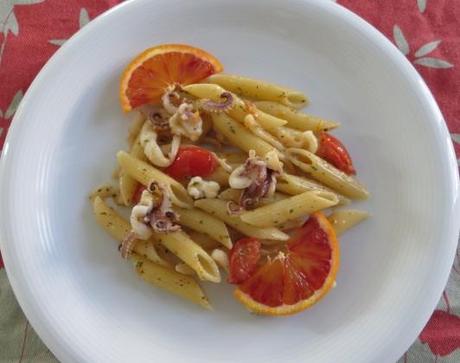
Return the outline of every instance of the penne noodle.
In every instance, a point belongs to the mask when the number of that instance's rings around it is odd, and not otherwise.
[[[224,74],[215,74],[207,78],[206,82],[217,84],[229,91],[240,95],[246,98],[257,100],[263,100],[279,102],[287,106],[297,108],[302,108],[308,104],[308,99],[302,92],[290,89],[264,81],[249,78],[240,76]]]
[[[229,225],[240,232],[248,236],[262,239],[273,240],[279,240],[283,241],[287,240],[289,236],[277,228],[258,228],[242,221],[238,215],[230,215],[227,210],[227,201],[216,199],[202,199],[195,201],[195,206],[213,215],[222,220]]]
[[[282,193],[275,192],[272,196],[267,198],[263,198],[259,201],[262,206],[266,205],[283,200],[284,200],[290,197],[290,196],[287,195]]]
[[[167,267],[171,267],[170,263],[166,260],[162,258],[156,249],[157,245],[153,240],[138,240],[134,249],[133,249],[135,253],[157,264]]]
[[[145,186],[149,186],[154,180],[164,185],[170,189],[172,202],[176,205],[183,208],[190,208],[192,205],[192,200],[183,186],[175,180],[149,164],[130,155],[124,151],[119,151],[117,154],[117,158],[120,165],[125,171],[129,175]]]
[[[205,179],[207,180],[211,180],[216,182],[222,187],[224,187],[228,185],[228,179],[230,174],[220,166],[218,166],[214,172]]]
[[[128,139],[127,137],[128,145],[131,147],[136,141],[139,135],[141,129],[146,119],[146,117],[144,113],[140,112],[138,112],[135,118],[132,122],[129,129],[128,134]]]
[[[278,228],[282,229],[284,231],[295,229],[302,227],[305,223],[308,218],[306,215],[305,217],[301,217],[296,219],[290,220],[287,221],[279,225]]]
[[[286,150],[288,158],[291,162],[303,171],[307,173],[317,180],[336,191],[352,199],[367,199],[369,195],[368,191],[352,177],[337,169],[333,166],[314,154],[306,150],[294,148],[291,148]]]
[[[218,199],[224,200],[227,201],[232,201],[238,204],[242,191],[243,190],[239,189],[227,188],[218,195]]]
[[[287,124],[287,121],[278,118],[256,109],[254,105],[248,101],[244,101],[232,93],[233,101],[233,107],[226,111],[230,116],[242,124],[246,116],[253,115],[262,128],[266,129],[273,129]],[[217,102],[220,100],[223,93],[228,91],[221,87],[215,84],[192,84],[184,87],[184,90],[196,97],[204,99],[210,99]]]
[[[319,142],[317,138],[312,131],[301,131],[286,127],[283,126],[269,131],[279,140],[282,145],[286,147],[297,148],[305,148],[311,152],[316,153],[319,146]]]
[[[243,190],[239,189],[227,188],[227,189],[220,193],[218,196],[219,199],[227,201],[232,201],[238,204]],[[288,196],[284,194],[280,193],[275,193],[269,198],[262,198],[260,202],[261,205],[265,205],[278,201],[288,198]]]
[[[97,223],[116,240],[120,242],[124,240],[131,231],[131,225],[114,210],[105,204],[103,200],[99,197],[96,197],[93,202],[93,210]],[[155,248],[155,242],[152,240],[142,241],[144,240],[137,240],[134,245],[133,251],[139,255],[144,257],[160,265],[167,267],[171,267],[167,261],[159,256]]]
[[[188,230],[187,233],[192,240],[199,245],[206,251],[209,252],[216,248],[218,248],[222,246],[222,244],[209,236],[209,235],[199,232],[192,230]]]
[[[322,131],[327,131],[336,128],[341,125],[339,123],[296,111],[291,108],[276,102],[264,101],[254,102],[257,108],[269,114],[287,121],[287,126],[302,131],[310,130],[315,132]]]
[[[181,260],[174,254],[170,251],[163,245],[159,243],[156,243],[156,250],[159,256],[166,261],[167,261],[170,266],[174,266],[178,264],[178,263],[182,263],[182,260]]]
[[[115,180],[119,178],[119,176],[121,169],[119,165],[117,165],[114,169],[111,176],[112,176],[112,179],[116,179]]]
[[[271,145],[275,148],[280,151],[281,151],[285,150],[283,144],[279,142],[276,138],[260,126],[256,120],[253,115],[247,115],[244,120],[244,124],[246,128],[247,128],[256,136],[265,141]]]
[[[212,125],[213,125],[211,116],[208,114],[203,112],[203,113],[200,114],[200,116],[202,120],[202,132],[200,137],[197,141],[198,144],[204,142],[204,139],[208,136],[206,136],[211,129],[212,129]],[[182,145],[184,144],[183,142]]]
[[[155,233],[153,239],[159,243],[163,244],[166,248],[178,257],[196,272],[200,279],[217,283],[221,281],[219,270],[214,260],[210,257],[208,253],[196,243],[190,239],[188,235],[182,231],[175,231],[177,232],[163,233]]]
[[[369,213],[363,211],[350,209],[344,209],[340,210],[336,210],[331,213],[327,218],[331,223],[338,237],[346,231],[363,221],[369,217]]]
[[[250,211],[243,212],[240,216],[241,220],[251,225],[258,227],[269,227],[281,225],[290,220],[294,220],[306,215],[335,205],[338,203],[338,199],[335,194],[323,191],[308,191],[255,209]]]
[[[89,198],[92,203],[94,201],[96,197],[99,197],[104,200],[104,199],[111,198],[116,202],[118,203],[119,199],[119,190],[112,185],[107,183],[108,184],[103,184],[94,189],[90,194]]]
[[[213,119],[214,127],[221,133],[234,145],[244,151],[249,152],[249,150],[255,150],[256,154],[262,157],[268,152],[275,149],[270,144],[256,136],[243,126],[224,113],[212,115]]]
[[[238,165],[244,163],[248,157],[249,156],[245,153],[244,153],[239,150],[238,150],[234,152],[222,152],[218,153],[218,156],[226,160],[226,162],[232,165]]]
[[[120,172],[119,177],[120,197],[121,201],[124,206],[130,206],[134,203],[133,199],[136,191],[139,185],[139,183],[129,175],[125,171],[121,169]]]
[[[219,267],[223,268],[228,274],[229,270],[229,261],[228,254],[224,251],[220,249],[214,249],[211,254],[211,257],[215,260]]]
[[[262,111],[257,109],[256,107],[252,105],[253,110],[250,112],[255,118],[259,125],[265,129],[268,130],[276,129],[277,127],[281,127],[287,124],[287,122],[286,121],[276,117],[268,114]]]
[[[302,177],[285,173],[278,177],[277,185],[276,188],[277,190],[290,195],[296,195],[308,191],[324,191],[332,193],[335,193],[339,201],[338,205],[345,205],[350,203],[349,199],[340,194],[336,193],[332,190],[315,181]]]
[[[196,208],[188,209],[174,207],[174,211],[179,215],[179,223],[191,229],[205,234],[219,242],[224,246],[228,248],[232,248],[232,242],[227,227],[221,220],[202,211]]]
[[[138,275],[145,281],[153,285],[199,305],[206,309],[213,310],[208,299],[197,282],[191,276],[186,276],[171,269],[169,269],[151,262],[139,256],[133,255],[132,259],[135,264],[135,268]]]
[[[183,263],[179,263],[175,265],[174,269],[175,271],[184,275],[193,276],[195,275],[195,271],[188,266],[187,264]]]
[[[136,191],[139,186],[138,182],[122,169],[120,167],[119,180],[120,196],[122,203],[126,206],[131,206],[134,202],[133,198]],[[138,140],[133,144],[130,153],[130,155],[142,161],[146,161],[147,159],[144,153],[143,149]]]

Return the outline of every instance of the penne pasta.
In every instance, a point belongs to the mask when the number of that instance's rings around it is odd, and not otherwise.
[[[134,203],[133,198],[136,191],[139,186],[138,182],[122,169],[120,167],[119,179],[120,197],[122,202],[125,206],[129,206]],[[130,153],[131,156],[140,160],[145,161],[147,160],[145,155],[143,149],[138,140],[132,145]]]
[[[276,102],[264,101],[254,102],[257,108],[269,114],[287,121],[287,126],[302,131],[310,130],[315,132],[322,131],[327,131],[336,128],[341,125],[339,123],[296,111],[291,108]]]
[[[166,261],[167,261],[170,266],[175,266],[180,263],[182,263],[182,260],[181,260],[174,254],[170,251],[163,245],[159,243],[158,242],[155,246],[157,252],[160,257]]]
[[[228,201],[232,201],[238,203],[242,192],[242,190],[240,189],[227,188],[218,195],[218,198],[222,200]]]
[[[90,194],[89,198],[92,203],[94,201],[96,197],[99,197],[104,200],[104,199],[111,198],[116,202],[118,202],[119,196],[119,190],[112,185],[107,183],[108,184],[103,184],[94,189]]]
[[[227,188],[227,189],[220,193],[218,197],[219,199],[227,201],[232,201],[236,203],[238,203],[240,199],[243,190],[239,189]],[[262,198],[260,202],[261,205],[265,205],[278,201],[288,198],[288,196],[284,194],[280,193],[275,193],[269,198]]]
[[[188,209],[174,207],[174,211],[179,215],[180,224],[185,226],[191,229],[205,234],[219,242],[224,246],[228,248],[232,248],[232,242],[226,226],[222,221],[196,208]]]
[[[119,174],[121,170],[120,166],[118,164],[114,169],[112,173],[112,179],[117,179],[119,178]]]
[[[139,185],[139,183],[124,171],[120,169],[119,177],[120,197],[121,203],[125,206],[129,206],[133,204],[133,199],[136,191]]]
[[[211,254],[211,257],[215,260],[218,265],[228,273],[229,271],[229,261],[228,254],[224,251],[220,249],[214,249]]]
[[[222,152],[218,153],[219,158],[225,159],[227,163],[231,164],[232,166],[241,164],[245,162],[248,156],[247,154],[242,152],[238,150],[234,152]]]
[[[263,81],[240,76],[224,74],[215,74],[207,78],[206,82],[217,84],[229,91],[240,95],[246,98],[257,100],[263,100],[279,102],[287,106],[297,108],[302,108],[308,104],[308,98],[301,92]]]
[[[294,220],[306,215],[335,205],[338,203],[338,199],[335,194],[323,191],[308,191],[255,209],[250,211],[243,212],[240,216],[241,220],[251,225],[258,227],[271,227],[281,225],[290,220]]]
[[[272,135],[260,126],[253,115],[247,115],[244,120],[244,126],[252,132],[256,136],[265,141],[271,145],[275,148],[280,151],[284,150],[283,144],[279,141]]]
[[[120,242],[124,240],[131,231],[131,225],[114,210],[105,204],[103,200],[99,197],[96,197],[93,202],[93,210],[95,218],[98,224],[116,240]],[[171,267],[169,263],[158,254],[155,248],[155,242],[152,240],[143,241],[138,239],[134,244],[133,251],[139,255],[144,257],[160,265],[167,267]]]
[[[229,225],[240,232],[248,236],[262,239],[273,240],[279,240],[283,241],[287,240],[289,236],[277,228],[259,228],[242,221],[238,215],[230,215],[227,210],[227,201],[216,199],[202,199],[195,201],[195,206],[213,215],[222,220]]]
[[[112,176],[119,185],[102,185],[91,193],[90,197],[96,222],[116,240],[120,241],[119,250],[121,257],[134,262],[136,272],[145,281],[209,309],[210,304],[199,284],[199,280],[219,283],[224,279],[235,286],[234,296],[248,309],[256,313],[278,316],[300,312],[315,303],[334,286],[341,253],[334,234],[340,235],[366,218],[369,214],[355,210],[337,210],[336,206],[350,203],[350,199],[367,199],[368,191],[354,179],[355,170],[345,145],[326,131],[338,127],[339,123],[297,111],[308,103],[308,98],[302,92],[271,83],[236,75],[222,74],[223,66],[212,54],[185,44],[163,44],[145,50],[134,58],[124,71],[120,85],[120,102],[123,110],[139,112],[129,129],[129,152],[117,152],[117,168]],[[109,206],[115,203],[128,206],[129,221]],[[149,79],[147,83],[135,81],[143,74]],[[157,66],[167,58],[167,67]],[[183,84],[194,79],[199,83]],[[319,237],[323,246],[316,246]]]
[[[319,141],[312,131],[301,131],[286,127],[283,126],[276,129],[269,130],[280,142],[284,146],[288,148],[305,148],[311,152],[316,153],[319,145]]]
[[[350,203],[349,199],[340,194],[336,193],[329,188],[315,181],[302,177],[285,173],[280,175],[276,186],[277,190],[290,195],[296,195],[308,191],[324,191],[332,193],[335,193],[339,201],[338,205],[345,205]]]
[[[230,174],[220,166],[216,168],[216,170],[205,179],[210,180],[217,182],[220,186],[220,187],[224,187],[228,185],[228,179]]]
[[[343,209],[339,210],[334,210],[327,218],[331,223],[338,237],[346,231],[350,229],[356,225],[360,223],[369,217],[368,213],[363,211],[350,209]]]
[[[187,233],[192,240],[199,245],[206,251],[209,252],[216,248],[218,248],[222,246],[222,244],[209,236],[209,235],[199,232],[192,230],[188,230]]]
[[[202,123],[202,133],[200,137],[197,141],[197,143],[201,143],[205,141],[203,140],[206,139],[208,133],[212,128],[212,119],[210,115],[206,113],[201,113],[200,116],[203,122]]]
[[[303,171],[307,173],[317,180],[336,191],[352,199],[366,199],[369,195],[368,191],[352,177],[337,169],[333,166],[314,154],[306,150],[295,148],[291,148],[286,150],[288,158],[291,162]]]
[[[283,229],[281,230],[286,231],[296,229],[302,227],[305,223],[308,218],[306,217],[300,217],[300,218],[289,220],[279,225],[278,228]]]
[[[227,111],[228,115],[235,119],[237,122],[243,123],[245,119],[248,115],[253,115],[262,128],[266,129],[273,129],[287,124],[287,121],[281,119],[256,109],[256,107],[251,103],[244,101],[232,93],[233,101],[233,106]],[[220,100],[223,93],[228,91],[221,87],[215,84],[192,84],[184,87],[184,90],[196,97],[203,99],[210,99],[217,102]]]
[[[139,135],[141,129],[146,119],[145,113],[141,112],[136,113],[136,117],[132,122],[129,129],[128,134],[128,139],[127,137],[128,145],[131,147],[136,141]]]
[[[176,205],[183,208],[190,208],[192,205],[192,200],[183,186],[175,180],[149,164],[130,155],[123,151],[119,151],[117,154],[117,158],[120,165],[125,171],[129,175],[145,186],[149,186],[154,180],[164,185],[170,189],[172,202]]]
[[[206,309],[213,310],[207,298],[198,283],[191,276],[186,276],[171,269],[169,269],[151,262],[137,255],[133,255],[132,259],[134,263],[137,274],[145,281],[153,285],[199,305]]]
[[[163,244],[166,248],[178,257],[196,272],[200,279],[217,283],[221,280],[220,274],[217,266],[214,260],[210,257],[208,253],[196,243],[190,239],[188,235],[182,231],[175,231],[177,232],[163,233],[164,234],[156,233],[153,235],[153,239],[159,243]]]
[[[253,115],[260,126],[267,130],[271,130],[286,125],[287,123],[286,121],[269,114],[266,113],[256,108],[253,104],[249,104],[249,101],[246,101],[252,109],[249,113]]]
[[[183,263],[179,263],[175,265],[174,269],[175,271],[184,275],[193,276],[195,275],[195,271],[188,266],[187,264]]]
[[[214,127],[221,133],[234,145],[244,151],[249,152],[249,150],[255,150],[256,154],[262,157],[268,152],[274,149],[270,144],[256,136],[243,126],[224,113],[212,115],[213,119]]]
[[[276,192],[270,197],[266,198],[262,198],[260,201],[260,203],[262,206],[271,204],[279,201],[284,200],[290,197],[290,196],[287,195],[282,193]]]

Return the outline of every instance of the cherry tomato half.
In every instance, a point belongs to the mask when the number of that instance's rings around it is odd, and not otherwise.
[[[179,150],[173,163],[166,169],[166,173],[178,181],[196,176],[206,177],[213,173],[219,163],[211,152],[203,148],[195,146],[182,146]]]
[[[261,255],[261,242],[255,238],[245,238],[238,240],[230,251],[229,258],[229,275],[228,282],[234,284],[238,284],[243,282],[250,277],[252,273],[256,270],[257,264]]]
[[[333,165],[338,169],[344,172],[349,175],[357,174],[353,166],[352,160],[348,152],[345,147],[340,140],[333,136],[325,132],[321,132],[319,138],[320,144],[317,153],[318,156],[324,159]]]

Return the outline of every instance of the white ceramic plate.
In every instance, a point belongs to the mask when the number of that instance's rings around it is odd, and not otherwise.
[[[409,346],[428,319],[440,295],[450,269],[457,240],[459,215],[457,167],[448,133],[441,114],[426,85],[402,55],[383,36],[358,17],[329,1],[271,0],[263,1],[163,0],[140,0],[125,3],[92,22],[62,47],[37,77],[21,104],[6,143],[1,164],[1,246],[11,284],[20,303],[32,325],[57,357],[64,362],[380,362],[394,362]],[[115,164],[115,152],[123,146],[128,124],[118,105],[118,79],[123,66],[143,48],[166,42],[183,42],[203,47],[221,59],[227,71],[257,77],[301,89],[311,96],[311,112],[343,122],[339,133],[352,153],[360,177],[374,194],[369,201],[359,206],[372,212],[373,218],[343,238],[341,268],[337,286],[322,302],[302,314],[282,319],[252,316],[232,299],[230,287],[205,285],[216,310],[212,314],[148,286],[136,277],[129,263],[122,261],[114,243],[94,223],[86,195],[95,185],[108,179]]]

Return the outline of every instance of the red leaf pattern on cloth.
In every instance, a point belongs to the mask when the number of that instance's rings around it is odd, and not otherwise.
[[[403,0],[381,1],[340,0],[337,2],[361,16],[376,27],[404,52],[404,48],[399,47],[394,35],[397,26],[407,42],[409,50],[407,57],[423,77],[434,95],[440,107],[452,133],[460,133],[460,97],[458,96],[460,88],[460,2],[456,0]],[[460,157],[460,144],[454,144],[458,159]]]
[[[433,354],[440,356],[445,356],[460,348],[460,318],[457,316],[441,310],[435,310],[430,320],[420,335],[421,342],[428,344],[429,347]],[[438,334],[441,330],[442,334]]]
[[[118,0],[20,0],[0,0],[0,55],[0,105],[0,110],[5,111],[18,90],[26,90],[36,75],[50,57],[59,47],[48,42],[53,39],[67,39],[89,21],[110,7],[119,3]],[[0,118],[0,128],[4,128],[0,141],[0,150],[3,144],[5,135],[12,118]]]

